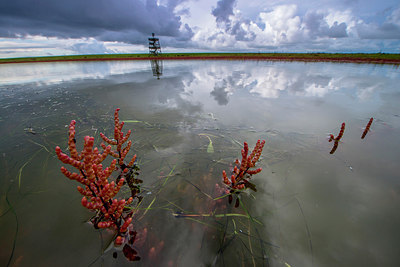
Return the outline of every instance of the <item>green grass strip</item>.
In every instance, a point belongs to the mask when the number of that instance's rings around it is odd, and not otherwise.
[[[388,64],[400,64],[400,54],[390,53],[164,53],[156,56],[145,53],[140,54],[106,54],[84,55],[60,56],[33,57],[7,58],[0,59],[0,63],[23,63],[46,62],[69,61],[88,61],[111,60],[157,60],[180,59],[191,60],[189,59],[212,60],[218,59],[229,60],[264,60],[287,61],[303,61],[314,62],[322,61],[345,62]]]

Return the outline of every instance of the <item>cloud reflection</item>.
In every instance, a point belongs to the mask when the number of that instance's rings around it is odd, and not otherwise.
[[[379,69],[372,71],[371,75],[366,76],[363,68],[358,65],[349,64],[339,68],[337,64],[327,63],[315,63],[311,64],[299,63],[277,63],[275,64],[265,63],[243,62],[245,63],[235,65],[235,71],[232,72],[232,67],[227,64],[222,64],[218,70],[197,73],[197,79],[202,82],[206,83],[208,88],[213,88],[209,95],[220,105],[227,105],[229,101],[229,96],[234,94],[238,90],[245,89],[251,94],[264,98],[274,99],[286,95],[317,97],[323,98],[330,93],[342,89],[346,89],[355,90],[355,97],[363,100],[370,98],[372,94],[384,86],[388,82],[382,79]]]
[[[25,84],[30,83],[50,85],[51,84],[57,84],[74,80],[91,79],[104,78],[108,76],[119,74],[130,73],[140,71],[149,67],[147,62],[136,62],[133,64],[123,61],[104,61],[100,62],[60,62],[46,63],[8,64],[0,66],[0,86],[4,85]]]
[[[187,70],[188,65],[181,62],[164,62],[164,75],[169,72],[182,83],[181,90],[182,98],[190,99],[188,92],[194,92],[201,91],[213,99],[221,106],[227,106],[232,95],[244,91],[262,98],[275,99],[285,95],[318,97],[322,98],[332,92],[343,89],[350,90],[355,97],[362,100],[370,99],[376,91],[388,86],[388,81],[395,79],[389,68],[366,65],[322,63],[276,62],[242,62],[238,64],[230,62],[217,62],[208,61],[191,66],[191,71]],[[87,79],[103,79],[112,76],[120,77],[125,80],[127,75],[147,71],[151,74],[148,62],[141,62],[107,61],[105,62],[53,63],[27,64],[12,64],[0,66],[0,85],[7,85],[28,83],[45,84],[56,84],[68,81]],[[174,82],[170,85],[171,79],[165,79],[161,84],[168,93]],[[171,98],[162,94],[158,96],[160,103],[165,103],[165,98]],[[141,75],[137,77],[142,82],[145,77]],[[383,79],[382,75],[386,77],[390,79]],[[191,75],[186,75],[190,71]],[[146,80],[151,78],[146,76]]]
[[[227,105],[229,101],[228,96],[228,91],[225,90],[226,84],[226,82],[225,82],[220,86],[215,86],[213,91],[211,91],[210,95],[213,96],[219,105]]]

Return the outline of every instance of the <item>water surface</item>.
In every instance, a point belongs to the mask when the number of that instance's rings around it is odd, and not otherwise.
[[[134,264],[145,266],[288,266],[399,266],[400,224],[400,168],[398,164],[400,157],[400,110],[399,71],[395,67],[354,64],[232,61],[165,61],[158,80],[153,74],[151,62],[99,62],[13,64],[0,66],[0,140],[2,173],[0,177],[0,264],[21,266],[88,265],[122,266]],[[58,145],[67,149],[67,126],[72,119],[77,120],[77,143],[81,146],[85,135],[94,135],[99,146],[99,132],[112,133],[114,110],[121,107],[120,120],[130,120],[123,129],[133,129],[133,152],[137,154],[143,181],[143,202],[139,213],[134,219],[134,226],[143,239],[136,245],[142,261],[129,263],[118,250],[107,248],[112,233],[95,230],[87,221],[93,215],[82,207],[75,183],[64,177],[59,170],[61,163],[55,158],[54,147]],[[252,178],[258,190],[241,195],[243,206],[235,209],[225,198],[218,202],[209,198],[219,196],[214,184],[222,184],[221,171],[230,169],[234,160],[239,156],[244,140],[252,147],[259,138],[267,140],[260,164],[264,171]],[[347,126],[335,152],[330,154],[334,142],[328,142],[328,134],[337,136],[344,121]],[[363,128],[374,117],[370,132],[362,139]],[[197,215],[197,217],[178,218],[173,216],[177,213]],[[238,214],[244,216],[224,216],[217,218],[209,214]],[[208,150],[211,138],[214,151]],[[118,254],[117,260],[111,256],[116,250]]]

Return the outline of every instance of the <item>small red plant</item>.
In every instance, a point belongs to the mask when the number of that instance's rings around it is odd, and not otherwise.
[[[362,133],[361,139],[364,139],[367,134],[370,130],[371,125],[373,121],[373,118],[370,118],[370,119],[364,130],[363,135]]]
[[[339,141],[335,140],[334,139],[334,144],[330,152],[330,154],[334,154],[335,150],[336,151],[339,144]]]
[[[258,140],[252,152],[249,154],[248,144],[244,141],[244,148],[241,150],[242,158],[240,163],[238,159],[236,159],[234,168],[230,180],[228,177],[225,170],[223,170],[223,182],[230,188],[229,203],[233,202],[232,201],[232,193],[238,193],[242,190],[249,188],[256,191],[255,185],[249,182],[251,176],[258,173],[262,171],[262,168],[252,169],[260,157],[266,140]],[[237,198],[235,206],[236,208],[239,204],[239,202]]]
[[[330,134],[329,142],[334,141],[334,145],[330,152],[330,154],[333,154],[336,150],[338,146],[339,142],[343,136],[345,128],[345,123],[343,122],[341,126],[341,128],[339,133],[337,137],[335,138],[333,134]]]
[[[337,137],[335,138],[333,134],[330,134],[329,142],[334,141],[332,140],[336,141],[340,141],[340,140],[343,136],[345,128],[345,123],[343,122],[341,126],[341,129]]]
[[[132,157],[127,165],[124,160],[130,149],[132,143],[130,140],[124,148],[123,145],[128,139],[131,133],[131,129],[125,134],[121,131],[124,123],[119,121],[118,109],[116,109],[114,116],[114,139],[110,139],[101,133],[101,138],[110,145],[101,144],[103,151],[100,153],[98,148],[94,147],[94,137],[88,136],[84,136],[84,146],[82,151],[78,152],[76,147],[75,132],[75,120],[72,120],[69,126],[68,148],[70,156],[62,152],[59,146],[54,149],[60,161],[77,169],[77,172],[72,172],[62,166],[61,171],[67,178],[77,181],[83,185],[76,188],[83,196],[81,201],[82,205],[88,209],[96,212],[96,214],[91,220],[95,228],[110,228],[116,231],[115,245],[118,246],[131,239],[130,235],[128,230],[132,228],[132,221],[133,209],[126,209],[126,206],[132,203],[137,192],[137,186],[132,192],[132,196],[128,198],[115,198],[126,180],[134,185],[137,180],[133,178],[137,173],[138,167],[135,165],[136,155]],[[114,158],[108,167],[103,168],[102,162],[110,155]],[[120,172],[115,181],[109,181],[111,174],[116,171]],[[117,146],[114,151],[111,146]]]

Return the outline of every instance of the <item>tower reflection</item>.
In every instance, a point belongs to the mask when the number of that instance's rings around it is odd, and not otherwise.
[[[157,79],[160,79],[160,76],[162,76],[163,70],[163,64],[162,60],[150,60],[152,70],[153,74],[153,76],[157,77]]]

